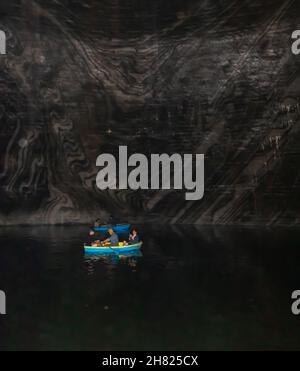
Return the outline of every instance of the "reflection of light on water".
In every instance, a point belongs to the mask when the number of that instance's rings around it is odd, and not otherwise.
[[[111,268],[115,267],[117,264],[121,263],[126,264],[131,267],[135,271],[139,258],[143,256],[141,251],[134,251],[126,253],[119,254],[115,253],[111,254],[101,254],[89,253],[85,253],[85,260],[87,267],[88,275],[94,274],[95,270],[95,263],[99,263]]]

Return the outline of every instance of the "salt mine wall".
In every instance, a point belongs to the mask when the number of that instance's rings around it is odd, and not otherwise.
[[[96,218],[114,214],[125,220],[156,223],[272,225],[297,225],[300,215],[300,57],[292,53],[292,33],[300,27],[300,2],[281,0],[128,0],[78,1],[12,0],[0,6],[0,29],[6,34],[6,53],[0,56],[0,224],[88,223]],[[119,146],[127,146],[130,153],[155,154],[205,154],[205,193],[201,200],[185,201],[184,190],[100,190],[96,183],[97,172],[96,159],[102,153],[118,154]]]

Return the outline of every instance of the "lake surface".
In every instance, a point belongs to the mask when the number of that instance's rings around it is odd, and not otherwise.
[[[85,256],[81,247],[87,236],[88,227],[9,227],[0,229],[0,290],[5,290],[7,297],[7,316],[0,316],[0,347],[10,349],[28,349],[51,350],[61,349],[98,350],[171,350],[300,349],[300,318],[291,313],[291,293],[300,287],[300,230],[280,229],[246,229],[222,227],[181,227],[139,226],[144,243],[141,255],[133,256]]]

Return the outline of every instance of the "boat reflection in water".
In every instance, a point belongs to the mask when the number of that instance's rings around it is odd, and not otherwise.
[[[110,254],[112,253],[105,254],[101,253],[91,253],[85,252],[84,257],[86,263],[88,268],[89,274],[93,274],[95,269],[95,265],[102,264],[107,267],[111,266],[115,266],[120,263],[126,264],[126,265],[134,269],[137,265],[139,257],[140,258],[144,256],[140,250],[135,250],[137,251]]]

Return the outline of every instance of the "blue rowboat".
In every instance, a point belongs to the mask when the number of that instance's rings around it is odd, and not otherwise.
[[[86,253],[102,253],[100,254],[124,253],[136,251],[140,249],[143,243],[139,241],[139,243],[133,245],[123,246],[103,246],[99,247],[89,246],[84,246],[84,249]]]
[[[123,223],[125,224],[112,224],[103,226],[96,228],[94,228],[95,232],[106,232],[111,228],[117,233],[127,233],[131,227],[131,224],[127,224]]]

